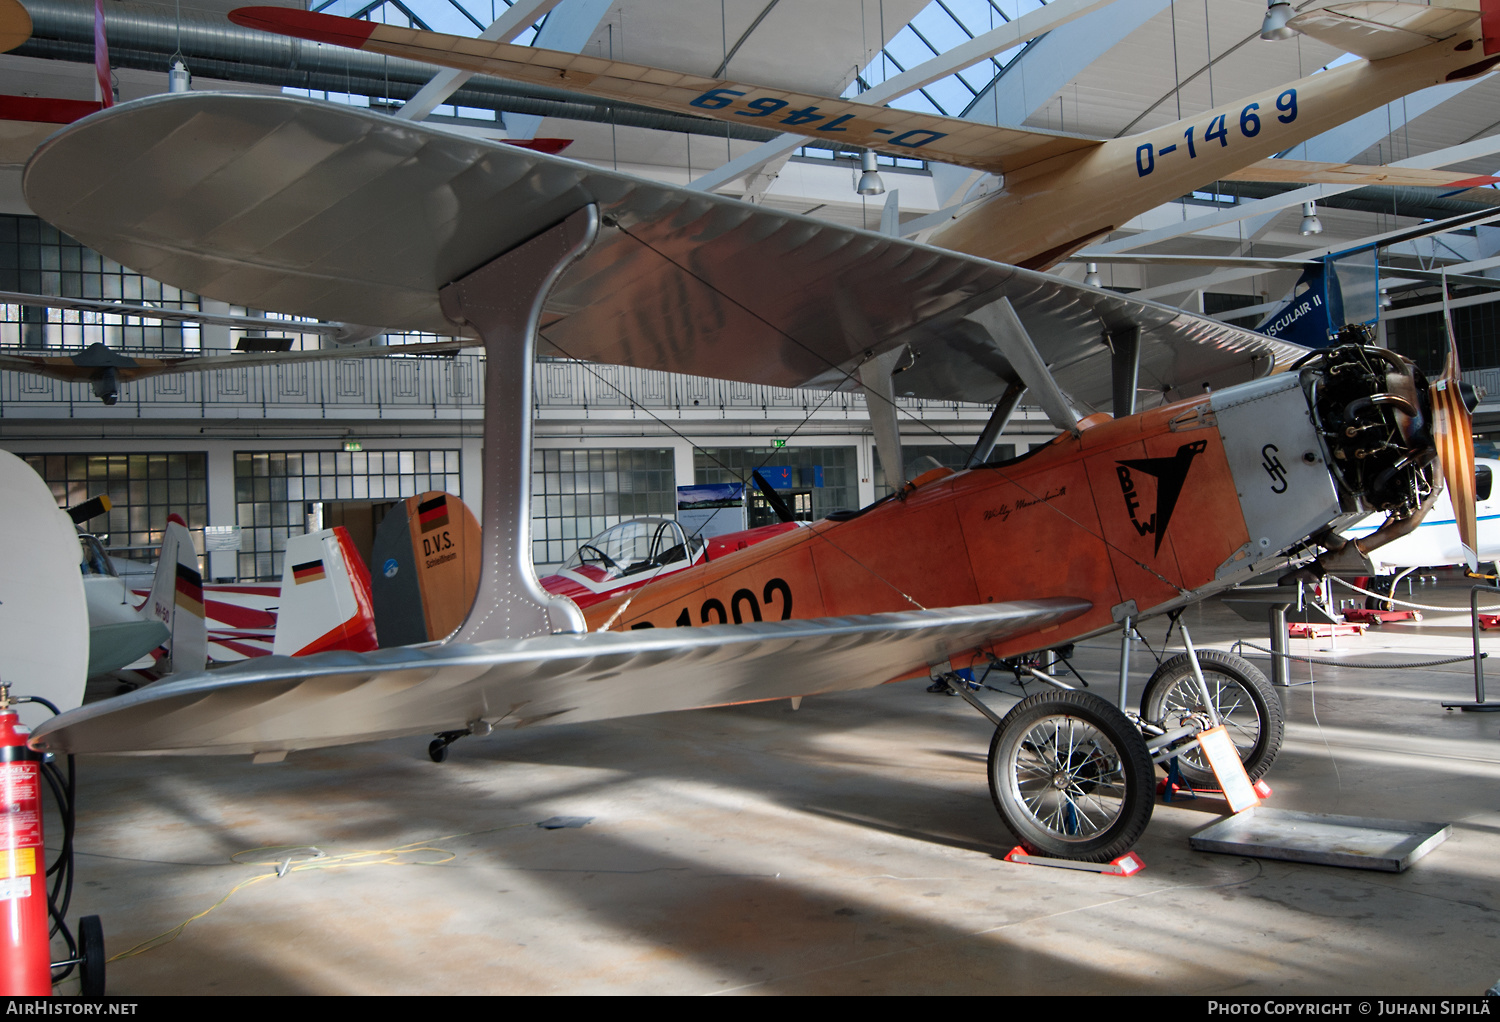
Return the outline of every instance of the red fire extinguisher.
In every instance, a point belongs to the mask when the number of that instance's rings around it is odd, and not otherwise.
[[[50,995],[52,991],[48,897],[41,805],[41,773],[43,756],[28,747],[29,732],[19,727],[18,715],[11,707],[7,686],[0,686],[0,921],[4,932],[0,939],[0,996]]]

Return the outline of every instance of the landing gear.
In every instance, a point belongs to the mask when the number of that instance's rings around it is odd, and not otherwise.
[[[448,747],[460,738],[470,735],[483,736],[489,735],[493,730],[493,725],[480,717],[468,723],[465,729],[439,732],[428,748],[429,757],[436,763],[443,763],[448,758]]]
[[[1265,774],[1275,759],[1282,743],[1284,728],[1283,710],[1278,693],[1261,671],[1243,658],[1214,650],[1198,650],[1198,661],[1217,713],[1238,750],[1247,774],[1253,782]],[[1142,719],[1170,732],[1206,712],[1188,654],[1184,653],[1163,662],[1144,688],[1140,709]],[[1190,783],[1216,785],[1215,776],[1196,744],[1179,756],[1179,771]]]
[[[470,730],[443,731],[429,744],[428,753],[431,760],[436,763],[444,763],[449,755],[448,747],[457,740],[472,733]]]
[[[1123,713],[1098,696],[1074,690],[1042,692],[1023,699],[1001,720],[990,746],[988,768],[992,798],[1004,821],[1030,853],[1095,862],[1109,862],[1131,850],[1150,820],[1154,798],[1153,763],[1140,732]]]
[[[1395,603],[1387,597],[1393,597],[1397,585],[1416,569],[1408,568],[1393,575],[1371,577],[1363,588],[1387,598],[1379,598],[1367,595],[1365,602],[1365,609],[1388,611],[1396,610]]]

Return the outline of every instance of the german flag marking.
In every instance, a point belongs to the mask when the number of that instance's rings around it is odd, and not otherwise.
[[[176,606],[199,617],[205,617],[204,594],[201,573],[186,565],[178,564],[176,570],[174,601]]]
[[[323,580],[326,576],[323,560],[320,559],[293,565],[293,572],[294,584],[298,585]]]
[[[445,495],[441,495],[419,505],[417,510],[421,533],[425,533],[449,525],[449,517]]]

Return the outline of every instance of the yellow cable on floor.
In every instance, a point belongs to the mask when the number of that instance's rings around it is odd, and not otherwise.
[[[230,857],[230,864],[274,867],[272,872],[258,874],[238,883],[212,905],[168,930],[109,958],[108,963],[139,955],[172,942],[193,922],[204,917],[229,900],[235,893],[260,881],[279,878],[291,873],[306,871],[376,865],[407,866],[433,866],[445,864],[457,858],[456,853],[433,846],[430,842],[473,836],[533,825],[522,823],[420,840],[388,849],[374,850],[356,850],[337,855],[330,855],[315,846],[308,845],[259,847],[236,853]],[[315,853],[308,858],[295,862],[293,854],[264,861],[243,861],[242,857],[268,851],[305,852]],[[410,860],[402,857],[419,853],[434,853],[442,858]]]

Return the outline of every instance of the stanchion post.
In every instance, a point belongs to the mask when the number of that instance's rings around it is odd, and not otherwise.
[[[1272,666],[1271,679],[1273,686],[1285,688],[1290,687],[1286,614],[1289,604],[1274,604],[1269,607],[1270,646],[1272,651]]]

